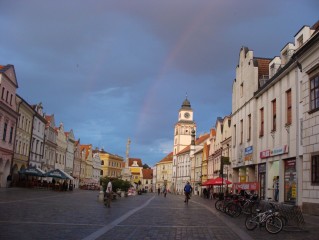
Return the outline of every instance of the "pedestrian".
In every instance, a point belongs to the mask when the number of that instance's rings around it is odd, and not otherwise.
[[[274,182],[274,188],[275,192],[274,199],[277,203],[279,200],[279,176],[277,176]]]
[[[207,193],[208,195],[207,191],[206,187],[205,189],[204,187],[203,192],[204,198],[207,198]]]
[[[113,193],[112,188],[112,183],[111,179],[110,179],[107,185],[105,193],[105,204],[109,209],[110,207],[110,205],[112,198]]]
[[[7,183],[6,187],[9,188],[11,187],[12,180],[12,176],[10,173],[7,177]]]
[[[158,187],[158,195],[160,195],[160,187]]]
[[[184,190],[185,198],[184,202],[188,202],[188,199],[190,199],[190,195],[192,191],[192,188],[189,182],[187,181],[186,185],[184,186]]]
[[[165,198],[167,194],[167,192],[166,185],[165,187],[164,185],[163,192]]]

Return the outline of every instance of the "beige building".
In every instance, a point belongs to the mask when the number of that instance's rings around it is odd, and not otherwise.
[[[67,140],[64,129],[63,123],[60,123],[59,127],[56,127],[55,130],[57,134],[57,143],[56,154],[55,165],[55,169],[61,169],[59,170],[65,171],[66,163],[67,142]]]
[[[45,134],[44,149],[44,153],[42,161],[43,162],[42,169],[46,172],[50,171],[55,169],[56,154],[57,142],[57,133],[55,130],[55,119],[54,114],[50,115],[45,115],[45,118],[47,122],[45,126]]]
[[[171,152],[160,161],[156,164],[155,171],[157,172],[155,173],[156,179],[156,189],[160,188],[162,190],[164,185],[166,188],[166,189],[172,192],[173,191],[172,184],[172,168],[173,152]]]
[[[78,139],[78,140],[74,142],[74,152],[73,171],[72,175],[74,179],[74,182],[75,188],[79,188],[81,168],[81,160],[82,162],[81,156],[80,139]]]
[[[40,161],[31,165],[29,161],[31,142],[33,124],[33,119],[35,112],[31,106],[21,97],[18,95],[16,95],[17,109],[19,115],[16,134],[15,149],[14,148],[13,165],[12,169],[13,173],[13,181],[16,182],[19,180],[18,171],[22,170],[29,167],[36,167],[41,168],[41,163]]]
[[[82,144],[80,145],[81,157],[81,164],[80,181],[80,185],[85,185],[88,183],[90,183],[93,177],[93,162],[92,157],[93,159],[92,149],[92,145],[90,144]]]

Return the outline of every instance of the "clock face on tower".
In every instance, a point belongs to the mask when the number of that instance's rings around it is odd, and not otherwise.
[[[187,111],[185,114],[184,112],[184,116],[187,120],[190,116],[190,115]]]

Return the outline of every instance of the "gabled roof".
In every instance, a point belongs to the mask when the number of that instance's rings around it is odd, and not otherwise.
[[[196,139],[195,144],[195,145],[199,145],[205,141],[211,136],[209,135],[211,134],[207,133],[203,135],[202,135],[198,138]],[[189,152],[190,150],[190,145],[189,145],[177,153],[177,155],[183,154]]]
[[[189,152],[190,150],[190,145],[189,145],[177,153],[177,155],[183,154]]]
[[[84,150],[85,152],[85,159],[87,159],[89,155],[89,150],[92,149],[92,145],[90,144],[81,144],[80,147],[80,151]]]
[[[139,167],[143,167],[142,162],[142,160],[138,158],[129,158],[129,167],[133,167],[132,166],[135,160],[137,163],[137,164]]]
[[[201,136],[196,140],[195,145],[198,145],[202,143],[209,138],[209,134],[207,133]]]
[[[151,169],[142,169],[142,173],[143,179],[152,179],[153,177],[153,170]]]
[[[172,162],[173,158],[173,152],[170,152],[169,154],[162,159],[159,163],[161,163]]]

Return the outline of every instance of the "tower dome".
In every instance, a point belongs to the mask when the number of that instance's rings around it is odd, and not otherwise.
[[[187,100],[187,96],[186,98],[183,102],[181,107],[183,108],[181,109],[191,109],[191,105],[188,99]]]

